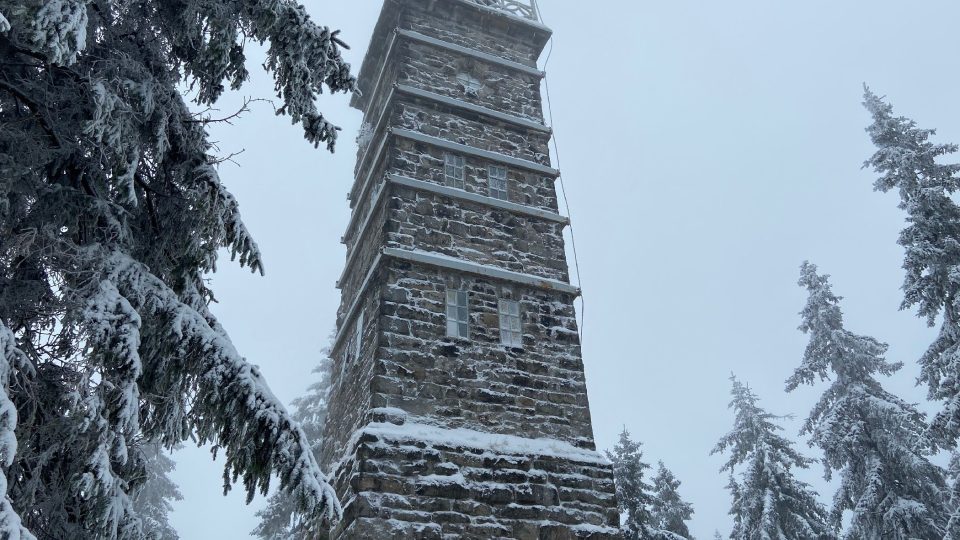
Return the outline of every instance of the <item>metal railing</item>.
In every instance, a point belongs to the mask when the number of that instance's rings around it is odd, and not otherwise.
[[[537,0],[470,0],[473,2],[480,5],[503,11],[527,19],[540,22],[539,12],[537,6]]]

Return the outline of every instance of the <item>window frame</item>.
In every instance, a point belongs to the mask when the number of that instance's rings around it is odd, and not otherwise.
[[[501,298],[498,302],[498,317],[501,345],[506,347],[519,348],[523,348],[523,325],[522,314],[519,301]]]
[[[470,327],[469,296],[466,290],[447,288],[444,301],[446,324],[446,337],[457,339],[469,339],[470,331]]]
[[[462,155],[450,153],[444,153],[444,181],[445,185],[458,189],[465,190],[466,186],[466,160]],[[455,174],[459,171],[459,177]]]
[[[508,171],[507,167],[499,165],[488,165],[487,170],[488,194],[492,198],[500,200],[509,201],[509,188]],[[498,184],[495,188],[494,184],[495,180]],[[500,185],[502,181],[502,188]]]

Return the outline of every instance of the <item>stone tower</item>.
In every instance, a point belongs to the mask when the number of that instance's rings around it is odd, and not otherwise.
[[[535,67],[551,31],[539,22],[534,0],[386,0],[358,78],[362,93],[351,104],[365,113],[351,194],[352,215],[343,238],[348,251],[339,286],[342,292],[333,356],[332,385],[322,461],[332,472],[346,513],[333,538],[435,538],[600,539],[617,537],[618,518],[610,465],[595,450],[573,302],[580,290],[570,284],[562,234],[569,221],[559,214],[554,183],[560,173],[550,166],[548,143],[552,131],[544,125],[540,89],[543,73]]]

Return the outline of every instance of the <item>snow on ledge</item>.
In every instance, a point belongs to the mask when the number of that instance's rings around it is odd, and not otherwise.
[[[604,525],[596,525],[585,523],[571,526],[569,527],[576,532],[580,532],[592,534],[599,534],[618,535],[623,532],[619,529]]]
[[[398,442],[422,442],[433,445],[468,448],[502,454],[547,456],[581,462],[606,465],[610,463],[603,455],[596,451],[580,448],[562,441],[546,438],[525,438],[512,435],[487,433],[463,428],[450,429],[424,424],[409,422],[399,425],[391,423],[373,422],[358,430],[357,435],[368,434],[387,440]]]
[[[407,411],[399,408],[393,407],[378,407],[370,410],[371,413],[377,415],[393,416],[395,417],[406,418],[408,415]]]

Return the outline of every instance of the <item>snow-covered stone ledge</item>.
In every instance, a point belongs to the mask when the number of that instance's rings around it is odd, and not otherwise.
[[[366,434],[386,441],[400,443],[422,443],[432,446],[440,446],[448,448],[459,448],[487,452],[498,455],[542,456],[600,465],[609,465],[609,461],[599,452],[578,447],[567,442],[546,438],[526,438],[505,434],[497,434],[462,428],[446,428],[417,422],[415,417],[408,417],[404,410],[393,408],[378,408],[371,411],[375,417],[379,417],[387,420],[372,422],[361,428],[352,436],[349,447],[353,447]]]

